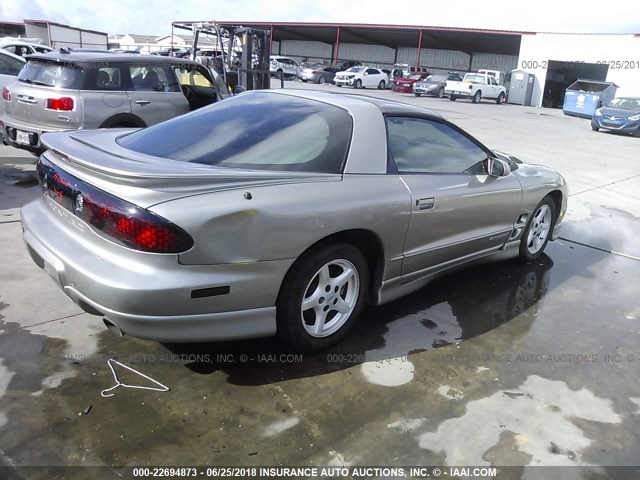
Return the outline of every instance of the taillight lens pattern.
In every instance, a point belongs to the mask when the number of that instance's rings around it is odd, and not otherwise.
[[[60,98],[51,98],[46,100],[46,108],[48,109],[62,111],[72,111],[74,107],[74,102],[73,98],[69,97],[62,97]]]
[[[7,101],[11,101],[11,92],[8,87],[4,87],[2,90],[2,96],[3,100]]]
[[[44,193],[96,229],[123,245],[137,250],[154,253],[181,253],[193,247],[193,240],[183,229],[155,214],[96,188],[59,169],[43,157],[40,157],[37,168],[39,180],[43,187]]]

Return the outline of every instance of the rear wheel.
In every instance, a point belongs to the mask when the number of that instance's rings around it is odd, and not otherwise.
[[[521,261],[532,261],[541,256],[552,234],[553,229],[556,217],[556,207],[555,203],[551,197],[547,196],[537,205],[523,233],[520,244],[519,257]]]
[[[505,99],[505,95],[504,92],[501,92],[496,100],[497,105],[498,104],[502,104],[503,103]]]
[[[318,80],[319,85],[320,84],[324,84],[326,81],[326,80],[324,76],[320,76]]]
[[[362,81],[359,79],[355,81],[353,87],[354,89],[358,89],[362,88]]]
[[[454,95],[450,95],[449,98],[450,101],[456,101],[457,97]]]
[[[383,90],[385,87],[385,81],[383,80],[382,79],[379,83],[377,88],[380,90]]]
[[[277,302],[277,332],[282,341],[298,350],[305,351],[318,351],[329,347],[340,341],[356,320],[363,306],[369,278],[368,268],[365,258],[359,250],[350,244],[342,243],[325,245],[305,254],[298,259],[287,274],[281,288]]]
[[[474,95],[472,99],[472,102],[475,103],[479,103],[482,97],[482,94],[480,90],[478,90]]]

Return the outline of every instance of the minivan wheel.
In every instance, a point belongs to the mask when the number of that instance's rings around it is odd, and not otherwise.
[[[541,256],[552,234],[556,216],[556,206],[554,200],[547,195],[536,207],[522,235],[519,251],[519,258],[526,262],[535,260]]]
[[[287,274],[281,288],[276,305],[277,333],[281,340],[297,350],[309,352],[325,349],[340,341],[356,320],[363,306],[369,278],[368,267],[365,259],[361,252],[351,244],[341,243],[326,245],[305,254],[298,259]]]

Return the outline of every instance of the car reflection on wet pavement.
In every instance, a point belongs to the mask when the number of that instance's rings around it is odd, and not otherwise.
[[[95,332],[96,349],[75,347],[70,355],[67,342],[25,329],[3,318],[0,339],[5,382],[0,397],[2,456],[16,465],[204,464],[340,464],[609,465],[632,465],[636,458],[640,392],[635,381],[637,368],[633,362],[606,362],[604,356],[637,352],[637,291],[630,280],[637,277],[637,261],[564,242],[555,242],[539,262],[525,265],[510,262],[482,265],[452,274],[405,298],[379,308],[370,308],[342,346],[321,354],[298,356],[272,340],[194,345],[165,345],[128,338],[119,339],[104,331]],[[113,383],[104,360],[112,356],[171,387],[164,393],[120,389],[112,399],[101,398],[99,392]],[[56,373],[69,368],[75,373],[56,382]],[[89,404],[93,408],[85,415],[80,415]]]

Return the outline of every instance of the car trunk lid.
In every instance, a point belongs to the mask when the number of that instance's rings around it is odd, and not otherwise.
[[[51,162],[70,174],[107,192],[144,208],[160,203],[188,196],[215,191],[299,182],[336,181],[342,179],[340,174],[234,169],[173,160],[147,155],[124,148],[116,142],[117,137],[133,130],[129,129],[111,129],[109,130],[48,133],[43,138],[44,143],[50,150],[43,155]]]

